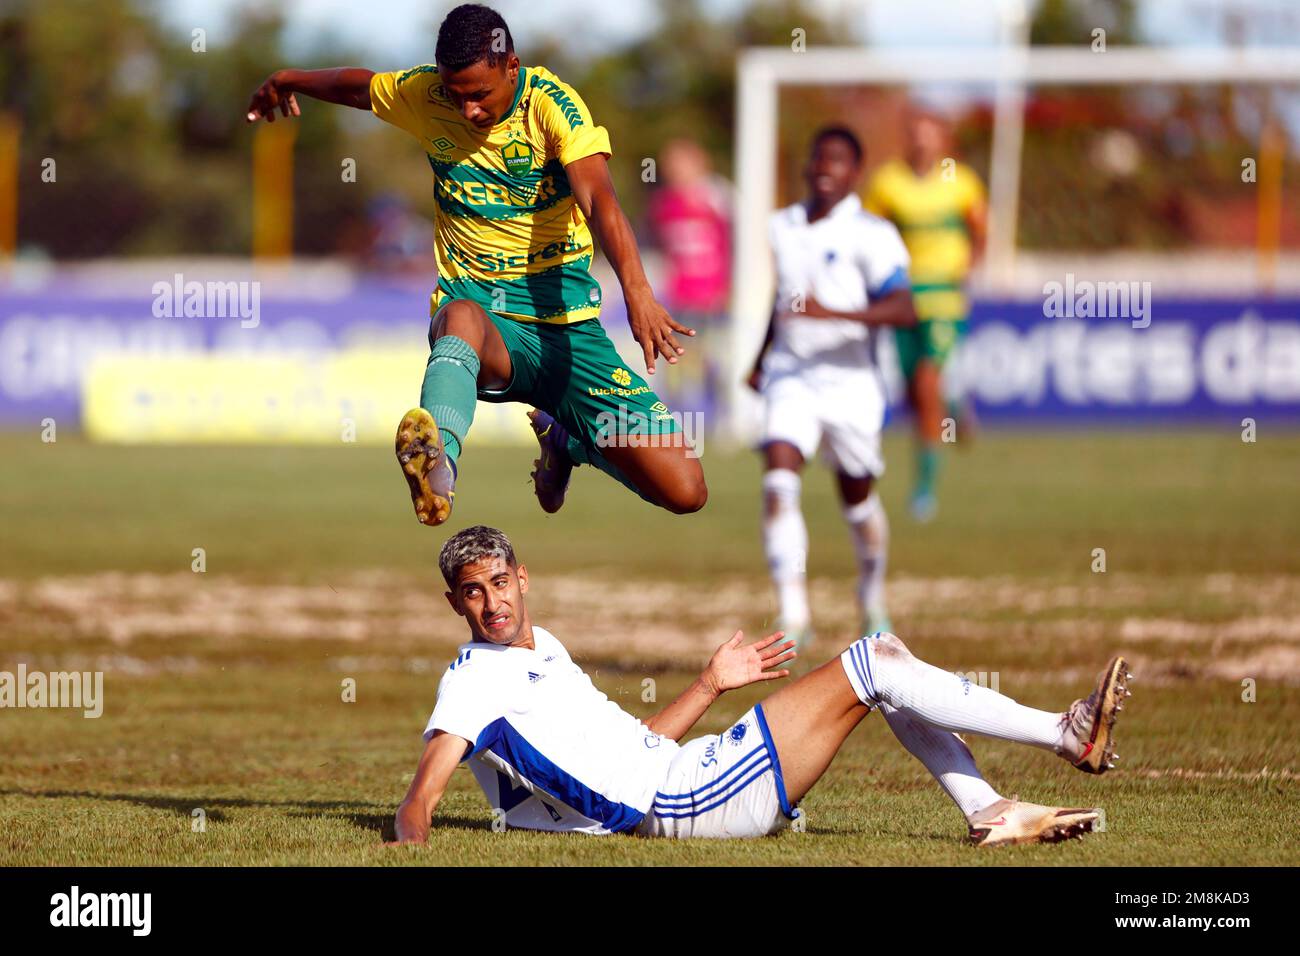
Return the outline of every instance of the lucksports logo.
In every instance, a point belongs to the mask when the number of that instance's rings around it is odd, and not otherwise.
[[[613,381],[622,386],[626,386],[630,384],[631,378],[630,374],[626,369],[620,368],[616,368],[611,374]]]

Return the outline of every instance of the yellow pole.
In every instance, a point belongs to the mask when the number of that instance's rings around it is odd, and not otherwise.
[[[0,260],[12,259],[17,247],[18,189],[19,148],[21,125],[18,117],[15,113],[0,112]]]
[[[258,259],[285,258],[293,253],[293,187],[294,183],[293,150],[297,125],[286,117],[275,123],[259,123],[253,143],[253,256]]]
[[[1275,286],[1278,254],[1281,240],[1282,184],[1285,140],[1275,116],[1270,112],[1262,128],[1258,180],[1257,213],[1257,247],[1258,277],[1263,291],[1272,292]]]

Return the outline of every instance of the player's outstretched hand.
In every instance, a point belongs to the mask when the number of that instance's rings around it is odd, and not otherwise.
[[[797,657],[794,640],[778,643],[784,636],[783,632],[778,632],[748,645],[742,646],[743,632],[738,630],[732,638],[720,646],[714,654],[705,672],[706,680],[719,693],[760,681],[777,679],[789,676],[789,669],[773,670]]]
[[[264,117],[268,122],[274,122],[277,108],[284,117],[300,116],[300,110],[293,92],[283,87],[277,73],[270,76],[252,95],[246,113],[246,121],[253,124]]]
[[[661,355],[671,364],[675,364],[678,357],[686,353],[673,334],[678,333],[694,337],[695,331],[677,322],[653,296],[647,296],[642,299],[627,301],[628,317],[633,337],[642,348],[648,374],[654,374],[656,357]]]

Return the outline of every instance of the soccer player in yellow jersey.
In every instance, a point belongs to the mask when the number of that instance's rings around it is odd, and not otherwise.
[[[679,514],[702,508],[708,493],[698,457],[684,439],[680,424],[640,376],[619,357],[597,318],[602,290],[589,273],[595,233],[622,286],[632,332],[652,375],[658,356],[673,365],[684,352],[676,336],[695,333],[674,320],[656,300],[644,273],[635,238],[615,195],[609,172],[610,141],[576,92],[544,68],[520,65],[506,21],[486,6],[469,3],[453,8],[439,28],[434,63],[387,74],[356,68],[276,72],[254,93],[247,112],[248,121],[300,114],[295,93],[372,112],[418,139],[434,174],[438,279],[432,298],[429,356],[418,407],[407,413],[397,431],[396,449],[421,523],[439,525],[451,514],[459,455],[478,400],[526,403],[542,450],[533,473],[536,494],[547,513],[560,509],[574,465],[591,464],[622,482],[646,500]]]
[[[910,506],[917,520],[928,521],[937,510],[936,485],[944,408],[941,372],[966,326],[970,306],[963,286],[975,258],[981,253],[986,232],[987,208],[983,184],[973,170],[952,158],[950,133],[944,120],[933,113],[914,108],[906,120],[907,156],[886,163],[876,172],[867,189],[866,208],[897,225],[911,257],[912,294],[918,321],[915,327],[895,329],[895,338],[917,432],[917,470]]]

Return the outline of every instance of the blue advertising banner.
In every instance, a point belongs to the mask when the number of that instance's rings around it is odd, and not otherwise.
[[[1218,421],[1252,415],[1300,426],[1300,300],[1157,300],[1140,322],[1124,318],[1047,317],[1043,302],[976,302],[968,332],[950,370],[951,385],[971,397],[985,420],[1045,419],[1114,422],[1149,420]]]
[[[1115,424],[1148,421],[1218,422],[1250,416],[1300,428],[1300,300],[1212,300],[1155,301],[1141,320],[1068,316],[1037,301],[980,301],[975,304],[969,330],[949,368],[949,387],[970,397],[984,421],[1028,424],[1070,421]],[[120,284],[107,291],[90,282],[51,281],[33,290],[0,287],[0,427],[36,427],[46,417],[76,425],[82,421],[84,387],[97,360],[113,356],[160,364],[212,355],[311,362],[361,349],[410,357],[410,392],[416,392],[426,351],[427,297],[420,283],[390,284],[371,279],[271,294],[255,281],[204,281],[177,274],[122,291]],[[623,321],[613,303],[602,321],[613,330]],[[895,400],[899,391],[896,366],[885,369]]]
[[[0,427],[32,426],[46,417],[73,424],[81,422],[83,386],[94,363],[110,355],[166,362],[214,354],[309,361],[352,349],[399,350],[411,354],[411,391],[416,393],[427,349],[428,293],[423,288],[368,281],[316,293],[309,289],[293,294],[269,296],[259,281],[208,281],[177,273],[151,284],[141,282],[139,295],[124,293],[118,284],[108,294],[87,283],[53,283],[39,290],[24,292],[0,287]]]

